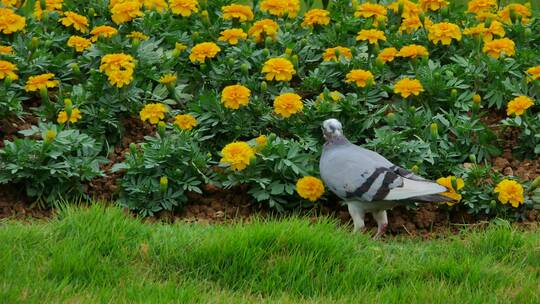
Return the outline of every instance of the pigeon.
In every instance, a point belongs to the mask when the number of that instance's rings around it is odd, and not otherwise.
[[[365,225],[364,221],[366,213],[372,213],[373,217],[377,223],[378,227],[375,239],[383,235],[387,227],[388,223],[386,210],[399,205],[404,205],[419,202],[435,203],[440,202],[452,202],[453,200],[442,193],[450,191],[445,187],[408,171],[394,164],[376,152],[369,150],[353,144],[344,136],[342,125],[337,119],[330,118],[324,121],[322,125],[323,135],[326,141],[324,145],[319,165],[321,178],[329,189],[346,203],[354,225],[354,233],[364,229]]]

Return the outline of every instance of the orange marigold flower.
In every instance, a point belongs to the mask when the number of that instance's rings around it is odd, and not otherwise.
[[[417,16],[413,16],[408,18],[403,19],[399,28],[399,31],[402,32],[411,33],[417,30],[422,27],[421,19]]]
[[[250,6],[244,5],[234,4],[230,4],[232,5],[224,6],[222,7],[223,17],[225,20],[236,19],[240,21],[241,22],[249,21],[253,20],[254,16],[254,15]]]
[[[51,73],[46,73],[40,75],[34,76],[30,76],[26,83],[25,87],[25,91],[30,92],[34,91],[38,91],[42,89],[57,87],[59,85],[60,81],[56,80],[51,80],[51,78],[55,77],[55,74]]]
[[[305,26],[324,25],[328,25],[330,21],[330,17],[329,16],[330,12],[326,10],[322,9],[312,9],[305,13],[304,17],[304,21],[302,22],[302,26],[307,27]]]
[[[369,84],[373,84],[374,82],[374,78],[373,74],[369,71],[360,69],[353,69],[346,75],[346,79],[345,82],[350,83],[355,83],[357,87],[361,88],[365,87]]]
[[[292,93],[285,93],[275,97],[273,105],[275,113],[279,115],[284,118],[288,118],[292,115],[297,113],[303,109],[303,104],[301,98],[298,94]]]
[[[143,4],[145,8],[145,9],[150,10],[154,10],[154,9],[159,12],[164,12],[167,10],[168,6],[167,2],[164,0],[143,0]]]
[[[454,40],[460,41],[462,37],[461,31],[459,27],[455,24],[446,22],[438,23],[432,25],[428,30],[429,34],[428,35],[428,39],[432,41],[433,43],[438,44],[440,41],[444,45],[450,45],[453,38]]]
[[[222,91],[221,97],[221,101],[225,107],[231,109],[235,109],[233,110],[239,109],[240,106],[244,106],[248,104],[251,92],[247,87],[240,85],[232,85],[225,87]]]
[[[449,176],[445,177],[442,177],[436,180],[437,183],[447,188],[449,190],[446,192],[440,194],[448,197],[452,199],[457,202],[447,202],[446,204],[450,206],[454,205],[462,199],[462,195],[460,193],[459,195],[459,190],[463,188],[465,184],[464,185],[464,180],[461,178],[457,178],[454,176]],[[456,182],[452,182],[453,179]],[[454,187],[455,184],[455,189]]]
[[[412,58],[425,57],[429,56],[428,50],[423,46],[413,44],[411,45],[403,46],[399,51],[398,56],[406,58]]]
[[[175,116],[175,120],[174,124],[176,125],[183,130],[187,130],[187,131],[191,130],[197,125],[197,121],[194,116],[193,116],[189,114],[181,114]]]
[[[511,18],[512,12],[517,16],[521,17],[521,22],[525,24],[529,23],[530,22],[530,18],[532,14],[530,10],[527,6],[517,3],[514,3],[507,5],[504,9],[499,12],[499,14],[502,20],[507,23],[511,23],[512,22]]]
[[[509,203],[515,208],[519,207],[519,205],[524,203],[524,191],[523,186],[514,180],[505,179],[498,183],[494,190],[495,193],[498,193],[498,200],[503,204]]]
[[[358,41],[367,41],[371,44],[377,44],[379,40],[384,41],[388,40],[387,39],[383,31],[372,29],[366,30],[364,29],[359,32],[358,33],[356,39]]]
[[[463,29],[463,33],[465,35],[477,36],[482,35],[482,37],[487,30],[485,27],[484,23],[481,23],[473,27]]]
[[[183,17],[187,17],[191,15],[193,13],[195,13],[199,11],[198,2],[197,0],[169,0],[169,6],[172,12],[173,13],[178,15],[179,14],[183,16]]]
[[[149,103],[151,104],[146,104],[140,112],[140,118],[143,122],[147,120],[152,124],[157,124],[157,123],[165,118],[165,112],[166,114],[169,110],[165,104],[159,103]]]
[[[8,77],[12,80],[16,80],[19,78],[17,74],[15,72],[18,70],[16,65],[10,62],[4,60],[0,60],[0,79],[4,79]]]
[[[259,42],[263,41],[265,35],[274,39],[276,38],[279,27],[277,23],[270,19],[264,19],[254,23],[248,31],[248,35],[254,38],[255,42],[259,43]]]
[[[312,202],[314,202],[320,198],[324,193],[324,187],[323,182],[319,179],[315,177],[311,176],[306,176],[299,179],[296,184],[296,191],[302,198],[310,200]]]
[[[300,0],[263,0],[260,4],[260,10],[263,12],[267,12],[271,15],[281,17],[287,15],[291,17],[295,18],[300,10]]]
[[[119,88],[123,88],[122,87],[129,84],[133,79],[133,71],[131,70],[114,70],[106,74],[111,85],[115,85]]]
[[[101,62],[100,69],[99,67],[100,72],[110,73],[111,72],[120,70],[121,71],[129,70],[133,71],[135,67],[134,58],[130,55],[122,53],[115,53],[113,54],[108,54],[102,57]]]
[[[143,14],[140,9],[140,3],[136,0],[123,2],[117,4],[112,7],[111,12],[112,16],[111,17],[113,21],[117,24],[122,24],[131,21],[136,18],[143,16]]]
[[[521,95],[508,102],[507,107],[507,114],[508,116],[512,115],[519,116],[523,115],[527,109],[534,105],[534,101],[530,98],[526,96]]]
[[[74,35],[69,38],[67,42],[67,46],[72,47],[78,52],[82,52],[86,49],[90,47],[92,44],[90,40],[79,36]]]
[[[392,10],[396,13],[398,13],[400,9],[400,6],[403,6],[403,11],[401,17],[404,18],[410,18],[414,16],[419,16],[421,12],[422,14],[422,9],[415,3],[411,1],[407,0],[398,0],[388,5],[388,8]]]
[[[374,17],[373,18],[377,20],[386,20],[387,16],[387,10],[383,5],[366,2],[358,6],[355,13],[355,17],[370,18]]]
[[[326,49],[323,55],[323,60],[326,61],[339,61],[344,58],[344,59],[349,60],[352,58],[352,54],[350,49],[346,47],[336,46],[338,47],[330,48]]]
[[[390,47],[382,50],[379,54],[377,58],[383,62],[385,63],[393,61],[398,54],[398,50],[392,47]]]
[[[0,33],[11,34],[20,31],[25,28],[26,24],[26,20],[25,18],[14,13],[13,9],[5,8],[0,8]]]
[[[204,42],[198,44],[193,47],[189,56],[190,61],[193,63],[197,62],[202,63],[204,63],[207,58],[210,59],[216,57],[216,55],[222,50],[215,43],[211,42]]]
[[[441,8],[446,7],[449,3],[448,1],[444,0],[420,0],[419,4],[422,9],[422,10],[426,11],[430,10],[432,11],[436,11],[440,9]]]
[[[496,0],[472,0],[467,3],[468,8],[466,12],[476,14],[493,11],[497,8],[497,4]]]
[[[63,0],[45,0],[45,8],[41,8],[41,1],[35,1],[34,4],[34,11],[33,15],[37,20],[41,20],[44,9],[47,12],[60,11],[62,10],[62,6]]]
[[[222,35],[217,39],[220,41],[225,41],[232,45],[234,45],[238,44],[240,38],[241,39],[243,40],[247,38],[247,34],[240,28],[232,28],[234,29],[229,29],[225,30],[220,33]]]
[[[420,81],[416,79],[407,78],[407,77],[402,79],[395,83],[394,88],[394,93],[399,94],[404,98],[407,98],[412,95],[418,96],[420,93],[424,91],[423,87]]]
[[[113,27],[105,25],[103,25],[94,27],[90,33],[93,36],[89,39],[93,42],[97,41],[99,37],[109,38],[117,34],[118,30]]]
[[[13,54],[13,47],[11,46],[6,46],[0,45],[0,54],[11,55]]]
[[[60,21],[64,26],[69,27],[71,26],[77,30],[83,33],[84,33],[88,32],[88,28],[89,24],[88,19],[84,16],[78,14],[74,12],[68,11],[69,12],[64,12],[64,17],[59,19],[59,23]]]
[[[528,69],[527,72],[532,80],[536,80],[536,79],[540,78],[540,66],[536,66]]]
[[[483,49],[484,53],[493,58],[498,59],[501,55],[510,56],[515,56],[515,43],[511,40],[507,38],[503,38],[501,39],[496,39],[491,41],[485,42]]]
[[[241,171],[245,169],[250,164],[251,160],[255,157],[255,153],[254,148],[250,147],[248,143],[241,141],[228,144],[222,149],[221,153],[223,157],[219,162],[222,163],[229,164],[233,171]]]
[[[265,79],[270,81],[275,79],[277,81],[291,81],[292,77],[296,72],[292,63],[288,60],[284,58],[271,58],[265,62],[264,67],[263,65],[262,73],[265,73]]]

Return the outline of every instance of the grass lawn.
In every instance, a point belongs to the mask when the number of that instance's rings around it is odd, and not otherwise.
[[[69,209],[50,222],[25,223],[10,221],[0,222],[0,298],[2,303],[134,303],[197,303],[249,303],[254,302],[309,303],[365,303],[415,302],[432,303],[509,303],[540,303],[540,232],[518,232],[504,225],[493,225],[484,232],[468,232],[456,237],[433,241],[423,241],[412,239],[389,239],[385,241],[372,241],[368,236],[351,234],[330,221],[312,224],[306,219],[293,218],[286,220],[222,226],[148,224],[125,216],[120,209],[95,206],[87,209]]]

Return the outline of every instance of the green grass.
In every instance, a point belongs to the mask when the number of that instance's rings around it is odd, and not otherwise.
[[[0,222],[0,303],[56,303],[61,302],[94,303],[244,303],[260,302],[299,303],[361,302],[372,303],[412,302],[433,303],[508,303],[540,303],[540,232],[518,232],[504,225],[493,225],[484,232],[469,232],[455,237],[433,241],[423,241],[412,239],[389,239],[382,242],[372,241],[368,236],[351,234],[330,220],[311,225],[307,219],[293,218],[286,220],[222,226],[149,224],[127,217],[119,209],[94,206],[87,209],[68,209],[52,222],[23,223],[12,221]]]

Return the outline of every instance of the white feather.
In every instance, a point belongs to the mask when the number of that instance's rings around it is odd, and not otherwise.
[[[437,194],[448,191],[446,188],[436,183],[428,181],[419,181],[403,178],[403,186],[394,188],[390,190],[388,194],[383,200],[401,200],[410,198],[415,197],[427,195]]]

